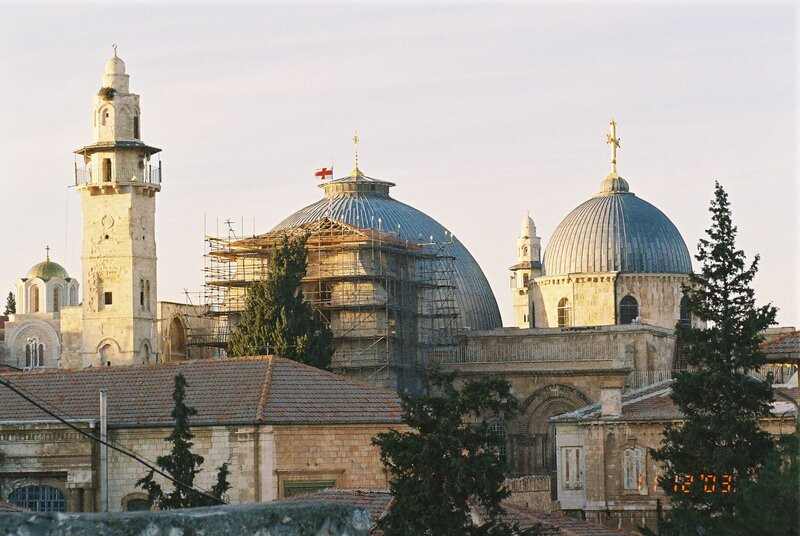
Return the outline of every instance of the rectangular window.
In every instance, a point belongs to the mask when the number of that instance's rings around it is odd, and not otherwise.
[[[335,481],[311,481],[309,482],[285,482],[283,486],[283,494],[284,498],[292,497],[293,496],[316,491],[323,489],[335,487]]]
[[[139,118],[138,116],[134,116],[133,121],[134,139],[139,139]]]
[[[562,464],[561,471],[562,489],[583,489],[583,464],[582,447],[565,447],[561,449],[562,451]]]
[[[104,305],[112,305],[113,301],[112,292],[104,292]]]
[[[632,492],[642,494],[647,494],[647,482],[645,481],[644,466],[644,454],[642,449],[638,448],[628,448],[623,451],[622,462],[622,483],[624,492]]]
[[[112,168],[110,159],[103,159],[103,169],[102,174],[104,182],[110,182],[112,179]]]

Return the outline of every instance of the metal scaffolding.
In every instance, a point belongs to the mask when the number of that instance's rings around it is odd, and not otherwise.
[[[204,303],[216,321],[212,335],[194,338],[189,344],[212,346],[222,351],[245,306],[248,286],[268,276],[272,253],[285,236],[307,235],[308,269],[301,288],[316,317],[329,326],[334,336],[332,370],[352,377],[399,390],[419,390],[431,355],[436,349],[456,345],[458,334],[454,279],[455,257],[445,254],[445,243],[412,243],[392,234],[369,228],[361,228],[327,217],[295,228],[245,238],[237,236],[230,227],[227,238],[206,236]]]

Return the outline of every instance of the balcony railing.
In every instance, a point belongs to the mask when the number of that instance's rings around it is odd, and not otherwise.
[[[140,183],[157,185],[161,183],[161,179],[162,171],[160,160],[157,166],[147,164],[143,167],[135,166],[121,166],[112,167],[109,176],[101,173],[98,177],[91,166],[79,167],[75,164],[75,185],[130,184]]]

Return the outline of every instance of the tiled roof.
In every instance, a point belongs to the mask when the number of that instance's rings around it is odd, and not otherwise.
[[[595,523],[576,519],[559,512],[547,512],[529,509],[510,504],[504,506],[506,513],[502,518],[509,523],[517,523],[521,529],[525,529],[540,525],[542,536],[638,536],[638,533],[608,527]],[[479,519],[486,519],[485,510],[479,507],[474,507],[473,511]]]
[[[116,428],[170,426],[173,421],[171,417],[174,377],[181,372],[187,380],[186,403],[197,408],[198,414],[191,419],[192,425],[257,424],[333,424],[400,423],[401,409],[396,395],[391,391],[351,380],[279,357],[267,356],[230,359],[214,359],[142,366],[90,368],[77,370],[52,370],[6,373],[0,376],[0,381],[5,380],[55,407],[61,416],[85,419],[99,419],[99,389],[107,389],[109,427]],[[0,386],[0,420],[52,419],[9,389]]]
[[[770,360],[779,359],[782,357],[787,358],[800,358],[800,331],[776,334],[766,337],[761,346],[761,350],[765,353]]]
[[[290,500],[298,500],[319,501],[340,504],[345,504],[352,505],[366,509],[369,513],[373,527],[373,534],[375,534],[374,525],[387,513],[392,500],[392,497],[388,489],[345,489],[329,488],[292,497]]]
[[[657,421],[682,419],[683,415],[674,403],[670,397],[672,380],[668,380],[630,391],[622,395],[622,415],[618,417],[600,417],[600,404],[594,404],[551,418],[553,422],[572,422],[601,419],[617,421],[634,420],[646,420]],[[794,415],[796,411],[792,405],[780,394],[796,398],[797,394],[797,387],[789,387],[782,385],[773,387],[775,392],[772,413],[776,416]]]

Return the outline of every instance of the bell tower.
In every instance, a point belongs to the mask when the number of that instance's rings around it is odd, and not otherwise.
[[[534,320],[534,312],[531,305],[529,287],[533,278],[541,276],[541,242],[540,237],[536,236],[536,227],[530,216],[526,214],[521,226],[521,230],[517,242],[517,263],[509,268],[512,273],[510,283],[513,300],[515,326],[521,329],[535,327]]]
[[[100,90],[93,98],[93,143],[74,151],[83,157],[83,167],[75,166],[75,186],[81,197],[83,221],[82,264],[82,328],[79,366],[109,366],[155,362],[157,349],[156,338],[156,248],[154,227],[155,209],[155,195],[161,190],[161,165],[152,163],[150,158],[161,150],[146,144],[141,140],[142,125],[139,95],[129,92],[129,77],[114,45],[114,55],[106,62]]]

